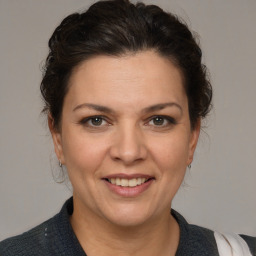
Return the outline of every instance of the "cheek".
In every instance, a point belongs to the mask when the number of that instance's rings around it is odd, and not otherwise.
[[[173,137],[162,139],[164,140],[158,141],[152,141],[151,146],[151,154],[161,170],[175,171],[179,171],[179,172],[186,168],[187,159],[188,159],[189,150],[189,146],[187,136],[171,136]]]
[[[106,154],[107,148],[107,143],[99,138],[95,138],[95,136],[86,136],[80,135],[72,136],[68,133],[64,136],[63,145],[63,151],[67,168],[69,170],[73,172],[80,172],[83,174],[95,172],[104,160]],[[65,137],[69,139],[65,140]]]

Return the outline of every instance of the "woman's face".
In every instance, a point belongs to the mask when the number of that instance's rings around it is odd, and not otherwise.
[[[191,131],[187,97],[184,90],[180,71],[168,60],[151,51],[147,51],[124,57],[117,57],[99,56],[86,61],[74,70],[70,82],[70,88],[65,98],[62,115],[61,132],[59,133],[51,129],[58,158],[66,165],[73,190],[75,210],[91,216],[96,216],[120,226],[138,225],[160,217],[164,214],[169,214],[171,202],[183,179],[187,165],[191,163],[199,132],[199,126]]]

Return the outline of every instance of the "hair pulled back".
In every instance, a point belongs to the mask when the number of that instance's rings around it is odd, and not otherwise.
[[[205,117],[208,113],[210,109],[212,96],[212,90],[211,85],[207,77],[207,70],[201,59],[202,55],[201,50],[195,39],[187,26],[178,19],[175,15],[165,12],[160,8],[154,5],[146,5],[142,3],[133,4],[126,0],[111,0],[107,1],[100,1],[94,4],[86,11],[82,13],[75,13],[67,16],[55,30],[49,41],[49,46],[50,50],[45,63],[43,77],[40,88],[45,104],[43,111],[51,115],[54,122],[54,128],[58,129],[61,121],[61,117],[64,99],[68,89],[70,77],[74,68],[78,66],[83,61],[99,55],[120,56],[146,50],[153,50],[162,56],[171,60],[182,72],[184,80],[184,86],[188,99],[189,111],[191,127],[194,128],[198,120]]]

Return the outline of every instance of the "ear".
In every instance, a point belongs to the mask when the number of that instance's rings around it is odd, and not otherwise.
[[[194,154],[197,144],[200,132],[201,126],[201,119],[198,119],[198,120],[195,126],[191,132],[189,146],[189,151],[187,165],[190,165],[192,163]]]
[[[61,164],[65,164],[65,161],[63,153],[62,141],[61,132],[56,128],[54,124],[54,120],[51,115],[48,115],[48,126],[52,136],[55,152],[58,159],[61,163]]]

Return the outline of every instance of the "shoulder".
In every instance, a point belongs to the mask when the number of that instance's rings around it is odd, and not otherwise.
[[[60,255],[67,249],[65,248],[70,240],[72,242],[73,234],[70,226],[69,219],[69,210],[72,206],[72,198],[69,198],[63,206],[60,212],[53,217],[32,229],[20,235],[12,237],[0,242],[0,256],[35,256]]]
[[[180,256],[184,255],[189,256],[196,255],[201,256],[199,255],[219,256],[216,242],[214,236],[214,232],[211,230],[195,225],[190,224],[177,212],[173,210],[172,209],[172,214],[177,221],[179,225],[180,229],[180,240],[176,256]]]
[[[215,256],[219,255],[217,243],[215,237],[215,232],[209,229],[195,225],[187,223],[187,222],[180,214],[173,210],[172,209],[172,214],[176,219],[180,227],[180,242],[177,253],[177,256],[182,255],[190,256],[195,255],[204,255]],[[245,241],[249,248],[251,252],[252,256],[256,256],[256,237],[247,236],[245,235],[239,235]]]
[[[63,206],[60,212],[50,219],[41,224],[34,228],[18,236],[13,237],[0,242],[0,256],[47,256],[62,255],[71,256],[75,255],[78,256],[86,256],[76,237],[69,221],[69,218],[73,211],[73,200],[71,197]]]
[[[43,255],[47,255],[48,245],[47,240],[48,242],[47,235],[47,230],[52,227],[54,220],[54,218],[52,218],[47,221],[28,231],[20,235],[9,238],[1,242],[0,243],[0,255],[3,256],[22,256]]]
[[[240,235],[240,237],[242,237],[248,245],[253,256],[256,256],[256,237],[249,236],[245,235]]]

